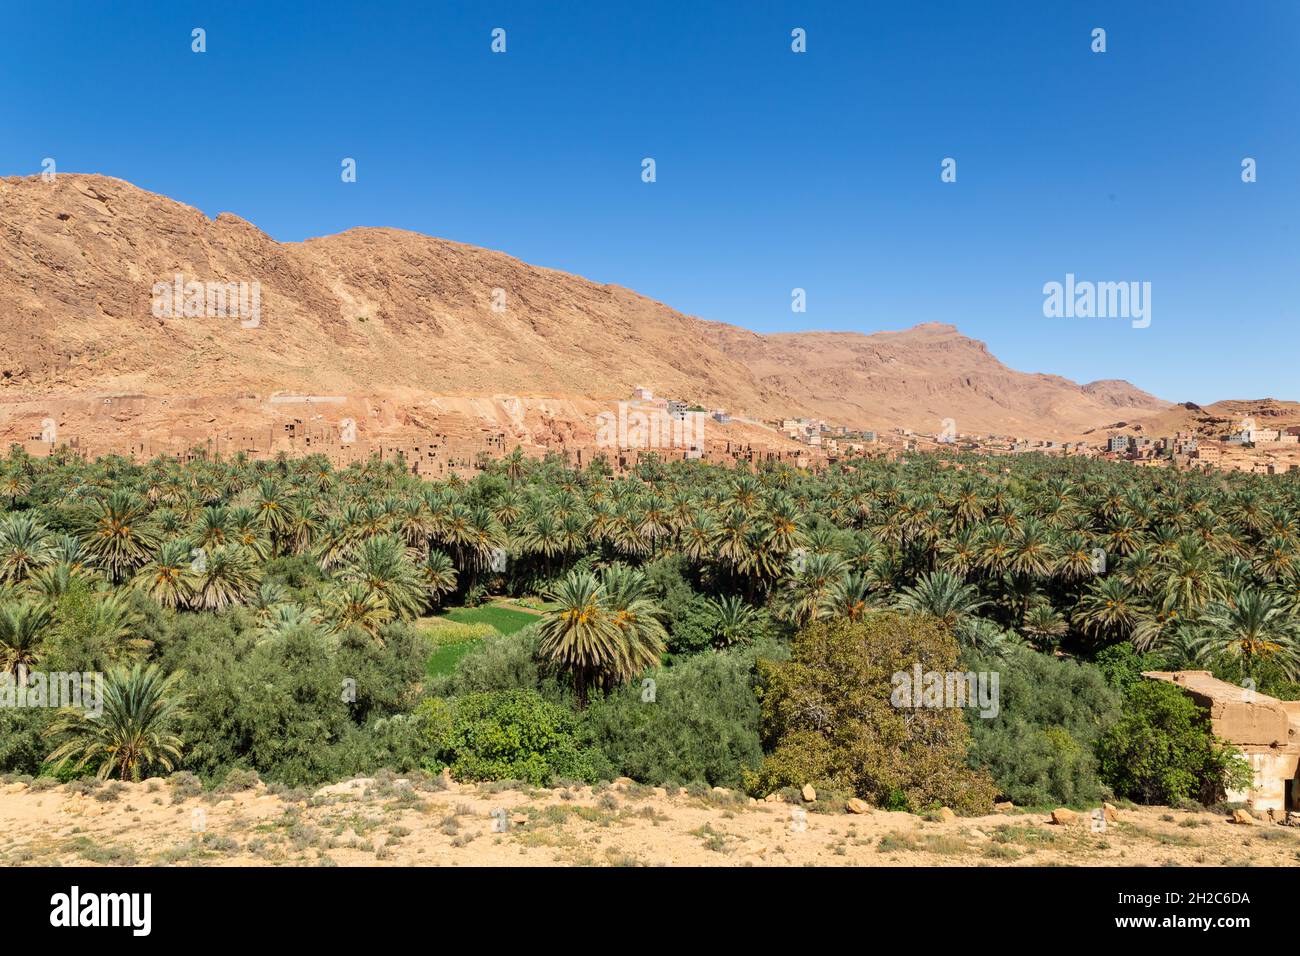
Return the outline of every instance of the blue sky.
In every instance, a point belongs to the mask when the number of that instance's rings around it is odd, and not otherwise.
[[[34,175],[47,155],[61,170],[115,175],[215,214],[229,209],[286,242],[366,224],[395,226],[502,250],[528,261],[627,286],[689,313],[763,331],[900,329],[926,320],[953,323],[1013,367],[1079,379],[1125,378],[1171,401],[1271,397],[1299,399],[1300,311],[1300,2],[1151,2],[663,3],[331,3],[63,2],[56,7],[11,6],[0,43],[0,175]],[[1097,281],[1150,281],[1152,325],[1139,330],[1123,319],[1044,318],[1042,286],[1070,274]],[[341,158],[357,159],[358,182],[340,182]],[[790,52],[790,30],[807,30],[807,54]],[[207,29],[207,53],[191,53],[192,28]],[[957,159],[957,182],[940,182],[942,158]],[[1257,159],[1258,182],[1241,182],[1242,158]],[[506,29],[507,53],[490,52],[492,28]],[[656,159],[657,183],[641,182],[641,159]],[[1092,28],[1107,30],[1107,52],[1090,51]],[[791,312],[792,288],[806,289],[807,312]]]

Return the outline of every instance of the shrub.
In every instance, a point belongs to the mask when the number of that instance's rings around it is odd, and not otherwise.
[[[180,733],[186,745],[185,766],[208,779],[221,777],[229,765],[240,765],[257,771],[265,780],[300,786],[335,778],[338,769],[331,763],[332,747],[353,724],[350,706],[343,698],[344,679],[358,677],[341,666],[331,640],[307,625],[285,631],[275,638],[255,644],[248,632],[240,632],[231,647],[221,648],[203,640],[188,649],[195,659],[195,667],[186,668],[190,715]],[[358,694],[367,684],[357,680]]]
[[[217,793],[235,793],[257,788],[261,782],[256,772],[239,768],[231,769],[217,789]]]
[[[854,622],[844,620],[815,623],[796,634],[788,663],[760,662],[763,734],[771,751],[751,783],[763,792],[808,783],[833,791],[858,794],[880,805],[903,802],[915,810],[942,803],[962,812],[989,811],[996,788],[986,775],[967,766],[969,732],[964,716],[954,708],[895,708],[891,703],[894,674],[910,672],[918,661],[924,671],[956,671],[958,648],[953,635],[932,618],[881,611]]]
[[[1145,680],[1141,675],[1143,671],[1161,670],[1164,666],[1164,660],[1156,653],[1139,653],[1130,642],[1126,641],[1106,648],[1096,654],[1094,662],[1109,685],[1122,693],[1127,693],[1129,689]]]
[[[1119,721],[1099,738],[1097,749],[1101,775],[1117,795],[1141,803],[1173,804],[1193,797],[1206,805],[1219,801],[1226,790],[1247,788],[1253,778],[1248,764],[1238,752],[1214,740],[1207,714],[1186,693],[1171,684],[1146,680],[1132,688],[1127,697],[1125,711]]]
[[[600,748],[617,773],[655,786],[678,780],[706,781],[711,786],[740,787],[745,772],[758,768],[762,755],[759,733],[760,709],[754,690],[754,668],[752,655],[734,652],[692,656],[673,667],[656,669],[643,676],[654,681],[652,702],[643,683],[628,686],[590,707],[583,720],[583,739]]]
[[[42,764],[50,748],[43,734],[55,715],[55,710],[48,708],[14,708],[0,707],[0,772],[13,772],[34,775],[51,772],[49,766]]]
[[[542,683],[543,670],[537,659],[537,645],[536,626],[530,626],[510,635],[498,635],[489,637],[471,650],[457,662],[452,674],[432,679],[428,686],[429,693],[439,696],[464,696],[469,694],[520,689],[537,691]]]
[[[408,773],[423,766],[429,749],[429,743],[418,714],[376,718],[364,727],[349,728],[334,746],[327,762],[333,769],[333,775],[340,778],[373,775],[380,768],[391,768],[400,773]]]
[[[982,717],[975,711],[967,712],[971,729],[971,765],[988,770],[1003,796],[1022,806],[1077,804],[1095,801],[1103,795],[1093,750],[1097,737],[1119,717],[1121,697],[1105,681],[1099,668],[1026,650],[1008,652],[1001,660],[973,657],[967,663],[972,670],[990,670],[999,672],[999,708],[996,717]]]
[[[546,784],[554,777],[567,777],[591,781],[609,773],[598,751],[581,748],[575,738],[576,718],[569,710],[545,700],[534,691],[515,690],[500,692],[477,693],[450,702],[450,726],[440,719],[440,707],[426,707],[427,732],[434,738],[430,770],[446,764],[458,780],[523,780],[536,785]]]

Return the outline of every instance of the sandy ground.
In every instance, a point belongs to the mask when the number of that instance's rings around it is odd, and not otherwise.
[[[1300,856],[1300,828],[1234,824],[1216,813],[1125,807],[1103,832],[1094,832],[1086,814],[1074,826],[1051,825],[1046,814],[1015,811],[944,821],[895,812],[822,812],[817,804],[751,803],[747,797],[721,792],[673,795],[623,782],[604,789],[537,790],[426,781],[365,779],[325,787],[315,793],[272,794],[261,785],[236,793],[190,794],[164,780],[105,785],[85,793],[70,785],[35,791],[22,782],[0,786],[0,865],[395,865],[399,866],[666,865],[710,866],[1069,865],[1095,866],[1224,865],[1294,866]]]

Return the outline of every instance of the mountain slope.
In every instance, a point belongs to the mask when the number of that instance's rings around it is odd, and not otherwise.
[[[747,365],[768,389],[791,396],[832,421],[884,425],[903,425],[927,432],[939,431],[943,419],[952,418],[959,432],[1016,433],[1037,436],[1072,434],[1101,422],[1113,420],[1118,409],[1135,416],[1165,409],[1169,405],[1124,382],[1101,382],[1082,387],[1059,376],[1020,373],[1005,366],[989,353],[984,343],[965,337],[952,325],[926,323],[904,331],[870,334],[819,332],[761,335],[719,323],[709,323],[710,335],[720,350]]]
[[[757,419],[805,414],[859,427],[905,426],[933,432],[942,418],[956,419],[958,430],[1066,434],[1169,407],[1125,382],[1100,382],[1081,387],[1060,377],[1014,372],[950,325],[872,334],[810,332],[762,336],[740,328],[690,317],[629,290],[530,265],[498,252],[392,229],[357,229],[300,243],[280,243],[229,212],[210,220],[196,209],[105,176],[61,174],[51,183],[38,177],[0,180],[0,403],[48,395],[230,396],[292,392],[315,394],[551,398],[607,402],[625,398],[636,385]],[[246,329],[237,319],[153,315],[154,285],[180,274],[184,281],[261,284],[260,324]]]

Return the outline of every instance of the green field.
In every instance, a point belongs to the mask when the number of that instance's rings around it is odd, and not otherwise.
[[[426,672],[432,677],[444,675],[452,672],[460,659],[481,641],[468,641],[460,643],[438,647],[429,658],[426,667]]]
[[[440,621],[448,621],[463,625],[486,624],[500,634],[512,634],[541,619],[539,614],[492,604],[471,608],[453,608],[425,621],[428,630],[436,633]],[[481,638],[447,644],[439,644],[429,658],[426,669],[429,676],[440,676],[451,672],[460,658],[480,643]]]
[[[448,611],[442,616],[459,623],[487,623],[503,634],[512,634],[530,624],[538,622],[540,615],[491,604],[486,604],[473,608],[455,608]]]

